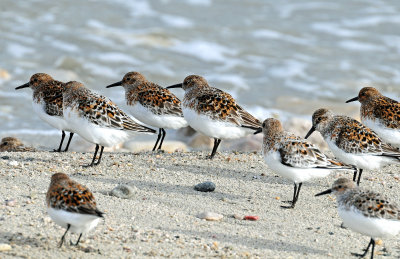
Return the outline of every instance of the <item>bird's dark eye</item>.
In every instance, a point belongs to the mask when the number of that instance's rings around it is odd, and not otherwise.
[[[39,80],[36,78],[32,81],[37,82]]]
[[[361,96],[366,96],[366,94],[365,93],[361,93]]]
[[[265,127],[266,126],[265,121],[262,125],[262,127]]]
[[[338,187],[339,189],[343,187],[341,186],[340,184]]]
[[[317,122],[320,122],[321,120],[320,116],[318,119],[317,117]]]
[[[127,80],[128,81],[132,78],[128,77]]]

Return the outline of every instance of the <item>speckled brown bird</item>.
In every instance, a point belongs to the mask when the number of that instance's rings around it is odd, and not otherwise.
[[[377,133],[382,140],[400,149],[400,103],[394,100],[384,96],[376,89],[372,87],[363,87],[360,91],[357,97],[351,99],[345,102],[347,103],[352,102],[357,100],[361,103],[360,112],[362,123]]]
[[[128,72],[121,81],[112,84],[106,87],[108,88],[118,86],[123,86],[125,90],[125,98],[128,111],[136,118],[147,125],[159,128],[159,132],[157,140],[152,151],[156,150],[159,141],[158,151],[161,149],[166,133],[164,129],[178,129],[187,126],[187,123],[182,114],[181,103],[179,99],[167,89],[149,81],[139,72]]]
[[[67,83],[67,88],[63,94],[63,114],[65,119],[71,128],[84,139],[97,145],[95,151],[92,161],[88,166],[98,165],[100,163],[104,147],[105,146],[109,147],[125,141],[139,133],[157,133],[153,129],[146,127],[137,123],[124,112],[114,103],[106,97],[98,94],[85,87],[82,83],[72,81]],[[95,163],[96,156],[100,146],[101,146],[99,158]]]
[[[62,94],[65,90],[65,84],[62,82],[53,79],[50,75],[43,73],[37,73],[32,75],[28,83],[27,83],[15,88],[16,90],[29,87],[33,90],[33,99],[32,103],[33,109],[39,116],[42,120],[46,122],[52,126],[62,131],[62,137],[58,149],[53,150],[57,152],[61,152],[62,145],[65,137],[65,131],[69,131],[70,133],[68,142],[64,152],[68,150],[71,141],[74,133],[64,119],[63,114],[63,96]]]
[[[364,253],[360,255],[353,253],[353,255],[363,257],[367,254],[370,247],[372,246],[371,257],[373,259],[376,238],[392,237],[400,233],[400,208],[381,194],[366,190],[359,189],[354,183],[347,179],[343,178],[340,178],[334,182],[332,188],[329,189],[316,195],[317,196],[333,193],[337,198],[337,207],[339,216],[342,218],[344,226],[364,235],[371,237],[371,239]]]
[[[13,137],[5,137],[4,139],[3,137],[0,143],[0,152],[35,152],[36,150],[35,148],[31,147],[25,147],[23,143],[18,139]]]
[[[186,77],[182,83],[167,87],[168,88],[183,88],[185,91],[184,99],[182,105],[183,116],[192,128],[207,136],[214,138],[214,146],[209,159],[214,157],[221,140],[226,139],[233,139],[240,138],[253,133],[261,127],[261,122],[237,104],[234,98],[229,94],[216,88],[209,86],[208,82],[203,77],[196,75],[191,75]]]
[[[324,109],[319,109],[312,115],[312,120],[313,126],[307,134],[306,138],[312,134],[315,130],[319,131],[336,157],[345,163],[353,165],[359,168],[358,183],[359,183],[363,169],[372,170],[376,170],[386,165],[400,162],[400,152],[395,148],[381,140],[377,134],[361,123],[350,117],[333,114],[330,110]],[[355,173],[354,178],[357,177]]]
[[[280,121],[273,118],[268,118],[263,122],[262,127],[255,134],[262,132],[264,136],[263,141],[263,146],[262,150],[264,159],[269,168],[280,175],[293,181],[294,183],[294,189],[293,198],[290,202],[290,206],[281,206],[284,208],[294,208],[297,201],[302,183],[317,178],[325,177],[335,170],[349,170],[353,171],[357,168],[339,162],[329,158],[319,150],[316,146],[297,136],[284,130]]]
[[[104,213],[98,210],[96,205],[95,198],[88,188],[72,180],[65,173],[57,173],[51,176],[51,182],[46,197],[47,210],[50,216],[55,223],[67,229],[61,239],[59,246],[61,247],[68,231],[80,234],[78,239],[75,245],[78,245],[83,233],[87,233],[95,227],[103,216]]]

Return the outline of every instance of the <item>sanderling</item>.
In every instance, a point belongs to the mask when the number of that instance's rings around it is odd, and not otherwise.
[[[122,81],[117,82],[106,87],[108,88],[118,86],[123,86],[125,90],[125,97],[129,112],[140,121],[150,126],[159,128],[159,133],[153,151],[156,149],[159,142],[158,150],[161,149],[166,133],[164,129],[178,129],[187,126],[187,123],[182,114],[181,103],[179,99],[167,89],[149,81],[141,74],[137,72],[129,72],[123,77]]]
[[[78,245],[79,242],[83,233],[87,233],[97,225],[99,221],[103,216],[104,213],[97,209],[95,200],[93,195],[89,189],[72,180],[65,173],[57,173],[51,176],[51,182],[46,196],[47,212],[55,223],[66,229],[66,230],[60,241],[60,247],[62,246],[65,237],[68,231],[80,234],[78,239],[75,245]]]
[[[20,86],[15,88],[16,90],[24,88],[29,87],[33,90],[33,98],[32,102],[33,110],[38,114],[41,119],[56,128],[62,130],[62,136],[60,144],[58,149],[53,151],[61,152],[62,145],[65,137],[65,130],[70,132],[68,143],[64,151],[68,150],[70,143],[74,134],[69,126],[66,122],[63,117],[63,98],[62,94],[65,89],[65,84],[62,82],[54,80],[50,75],[43,73],[37,73],[32,75],[29,82]]]
[[[85,87],[82,83],[73,81],[68,83],[63,98],[63,113],[66,120],[76,133],[89,142],[96,144],[95,152],[92,161],[88,166],[98,165],[100,163],[104,147],[112,146],[122,142],[130,138],[136,133],[142,132],[145,133],[157,133],[152,129],[139,124],[118,108],[119,107],[106,97],[98,94]],[[95,163],[96,156],[99,148],[101,146],[100,154],[97,162]]]
[[[313,125],[305,138],[308,138],[315,130],[319,131],[336,157],[345,163],[355,165],[359,170],[357,184],[359,184],[363,169],[370,170],[376,170],[386,165],[400,162],[400,152],[393,147],[381,140],[377,134],[359,122],[352,118],[347,116],[336,115],[326,109],[319,109],[312,115],[312,121]],[[353,179],[354,181],[357,176],[355,172]]]
[[[377,133],[382,140],[400,149],[400,103],[394,100],[384,96],[376,89],[372,87],[363,87],[360,91],[357,97],[351,99],[345,102],[347,103],[359,100],[360,104],[361,102],[360,115],[362,123]]]
[[[6,138],[2,138],[0,144],[0,152],[6,152],[4,151],[11,152],[35,152],[36,150],[35,148],[31,147],[26,147],[19,139],[12,137],[4,137]]]
[[[333,184],[332,188],[315,195],[316,196],[332,193],[336,195],[338,207],[338,215],[342,218],[344,226],[364,235],[371,237],[371,239],[364,253],[360,254],[353,253],[353,255],[363,257],[367,254],[370,247],[372,244],[371,259],[372,259],[374,254],[375,238],[383,238],[397,235],[400,231],[400,208],[395,204],[388,201],[383,195],[367,190],[362,190],[355,186],[353,182],[345,178],[338,178]]]
[[[234,139],[246,136],[259,129],[261,125],[260,121],[258,120],[236,103],[233,97],[229,94],[216,88],[210,87],[207,82],[203,77],[196,75],[191,75],[186,77],[182,83],[166,87],[169,88],[183,88],[185,91],[184,99],[182,103],[182,109],[184,117],[192,128],[207,136],[214,138],[214,146],[211,154],[209,158],[213,158],[222,139]]]
[[[299,196],[300,189],[303,182],[311,180],[315,178],[325,177],[329,175],[332,170],[355,170],[355,167],[343,164],[327,157],[314,145],[308,142],[302,138],[295,135],[284,130],[279,120],[269,118],[264,121],[261,128],[254,133],[256,134],[262,131],[264,136],[263,141],[263,148],[262,148],[264,159],[269,168],[276,172],[280,175],[294,181],[294,188],[293,199],[290,206],[281,206],[284,208],[294,208]]]

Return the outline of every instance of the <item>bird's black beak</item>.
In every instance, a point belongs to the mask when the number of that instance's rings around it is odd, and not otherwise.
[[[313,125],[306,135],[305,138],[306,139],[316,130],[314,126]]]
[[[258,134],[262,132],[262,128],[257,129],[253,134],[255,135]]]
[[[20,89],[29,87],[29,83],[25,83],[27,84],[24,84],[15,88],[15,90],[19,90]]]
[[[328,190],[322,192],[315,195],[315,196],[319,196],[328,194],[332,193],[332,189],[328,189]]]
[[[174,88],[182,88],[182,83],[178,83],[180,84],[177,84],[166,87],[167,89]]]
[[[121,81],[114,83],[107,86],[105,87],[107,88],[116,87],[117,86],[121,86],[122,85],[122,81]]]
[[[358,101],[359,99],[359,97],[355,97],[351,99],[346,101],[346,103],[349,103],[354,101]]]

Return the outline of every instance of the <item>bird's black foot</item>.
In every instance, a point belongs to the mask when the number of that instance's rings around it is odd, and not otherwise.
[[[87,168],[96,166],[99,164],[97,163],[93,163],[86,165],[82,165],[83,168]]]
[[[362,258],[366,256],[366,253],[360,254],[356,253],[352,253],[350,254],[356,257]]]
[[[281,208],[286,209],[294,209],[295,205],[293,204],[289,206],[283,206],[282,204]]]

